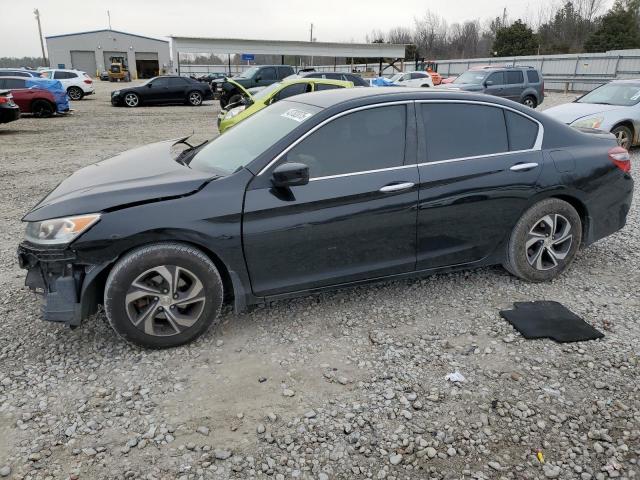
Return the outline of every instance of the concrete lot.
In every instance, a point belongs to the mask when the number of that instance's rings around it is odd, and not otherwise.
[[[112,108],[108,97],[115,84],[97,82],[97,94],[73,105],[74,113],[64,118],[41,119],[23,118],[0,129],[0,477],[23,479],[96,478],[305,478],[572,479],[636,478],[640,477],[640,388],[638,380],[640,345],[640,212],[636,198],[626,229],[582,251],[570,271],[551,284],[525,284],[498,267],[371,286],[277,303],[237,317],[227,312],[219,325],[192,345],[168,351],[143,351],[123,344],[110,329],[101,313],[73,332],[41,320],[37,298],[24,287],[24,272],[17,267],[15,249],[23,234],[22,215],[74,170],[136,146],[193,133],[196,141],[216,135],[217,101],[198,106]],[[606,334],[601,341],[564,345],[547,340],[525,341],[498,314],[514,301],[559,300]],[[568,101],[574,97],[550,93],[542,108]],[[444,376],[457,370],[465,376],[465,382],[453,385]],[[640,155],[634,152],[634,171],[640,170]],[[545,465],[535,457],[538,450],[544,452]]]

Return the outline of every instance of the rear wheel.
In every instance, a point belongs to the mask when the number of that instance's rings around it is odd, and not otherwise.
[[[528,107],[534,109],[537,107],[537,101],[535,97],[528,95],[530,96],[526,96],[522,101],[522,105],[523,104]]]
[[[542,201],[529,208],[520,219],[512,231],[509,241],[504,265],[506,269],[519,278],[533,282],[540,282],[549,281],[558,276],[569,266],[574,259],[581,243],[582,223],[579,214],[569,203],[559,199],[551,198]]]
[[[624,125],[620,125],[612,129],[611,133],[615,135],[618,145],[628,150],[630,149],[632,142],[633,134],[632,130],[628,127]]]
[[[67,89],[67,92],[71,100],[77,101],[82,99],[84,95],[84,93],[82,89],[78,87],[72,86]]]
[[[191,246],[177,243],[162,243],[139,248],[124,256],[114,267],[108,277],[105,289],[105,309],[108,320],[115,331],[128,342],[148,348],[169,348],[188,343],[203,334],[218,318],[223,299],[223,284],[217,269],[211,260],[199,250]]]
[[[203,98],[202,94],[200,92],[196,91],[192,91],[188,93],[187,99],[188,103],[193,106],[199,106],[202,104]]]
[[[55,110],[54,106],[49,102],[45,100],[35,100],[31,105],[31,111],[34,116],[40,118],[45,118],[50,117],[54,114]]]
[[[128,107],[136,107],[140,104],[139,96],[132,92],[130,92],[125,94],[124,99],[124,104]]]

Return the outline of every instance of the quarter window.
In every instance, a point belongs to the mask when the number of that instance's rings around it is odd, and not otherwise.
[[[336,119],[325,125],[290,150],[287,155],[287,161],[303,163],[308,166],[312,178],[402,166],[404,162],[405,149],[406,107],[402,105],[377,107],[351,113]]]
[[[524,79],[523,72],[521,71],[507,71],[505,75],[506,77],[506,84],[520,84],[524,83]]]
[[[508,110],[504,110],[505,118],[507,123],[507,127],[509,140],[509,146],[511,151],[525,150],[530,149],[534,146],[538,132],[538,124],[531,120],[523,116]]]
[[[537,83],[540,81],[539,76],[537,71],[533,70],[527,70],[527,78],[529,83]]]
[[[429,162],[507,152],[509,148],[506,127],[502,108],[474,104],[430,103],[421,105],[427,149],[427,158]]]

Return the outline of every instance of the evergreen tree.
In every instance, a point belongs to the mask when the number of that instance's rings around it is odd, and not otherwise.
[[[531,55],[536,54],[538,46],[537,38],[531,28],[519,19],[507,27],[499,29],[496,33],[496,37],[492,49],[498,57],[506,56],[510,56]]]
[[[585,43],[585,50],[588,52],[604,52],[608,50],[612,50],[636,48],[640,48],[640,37],[639,18],[640,0],[616,0],[612,9],[601,18],[599,28],[589,37]]]

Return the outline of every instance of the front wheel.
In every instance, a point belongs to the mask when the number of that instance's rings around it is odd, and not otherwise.
[[[139,96],[134,93],[130,92],[125,94],[124,99],[124,104],[128,107],[136,107],[139,105],[140,101]]]
[[[619,146],[628,150],[630,149],[632,142],[633,133],[632,133],[631,129],[624,125],[620,125],[611,130],[611,133],[615,136]]]
[[[170,348],[190,342],[205,332],[218,319],[223,299],[223,283],[215,265],[203,252],[191,246],[178,243],[161,243],[135,249],[118,261],[108,276],[105,289],[105,311],[111,326],[126,341],[146,348]]]
[[[421,87],[428,88],[431,86],[428,84],[424,84],[422,85],[421,86]]]
[[[73,86],[68,88],[67,92],[71,100],[77,101],[82,99],[84,95],[84,93],[82,89],[78,87]]]
[[[579,215],[572,205],[560,199],[550,198],[539,202],[526,211],[515,226],[508,243],[504,267],[510,272],[521,279],[532,282],[540,282],[549,281],[558,276],[567,269],[574,259],[581,243],[582,229],[582,223]]]
[[[192,106],[199,106],[202,104],[203,98],[202,94],[200,92],[196,91],[190,91],[187,97],[188,101],[188,103]]]

